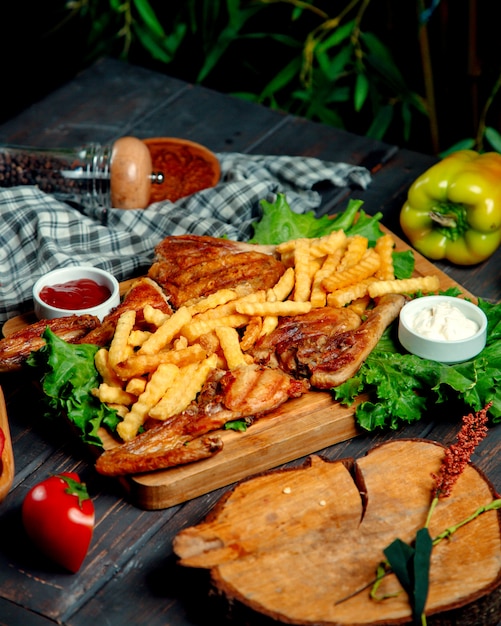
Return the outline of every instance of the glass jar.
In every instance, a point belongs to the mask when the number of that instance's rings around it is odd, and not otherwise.
[[[158,182],[161,175],[153,173],[150,152],[142,141],[133,137],[122,137],[110,145],[90,144],[81,147],[50,149],[5,145],[0,145],[0,187],[12,187],[20,185],[32,185],[64,202],[91,207],[111,207],[124,209],[145,208],[149,203],[152,182]]]

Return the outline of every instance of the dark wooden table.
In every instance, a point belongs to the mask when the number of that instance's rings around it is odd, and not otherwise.
[[[73,626],[87,626],[91,623],[112,625],[187,626],[226,623],[226,606],[207,594],[206,574],[179,568],[172,550],[172,539],[182,529],[200,522],[226,489],[220,489],[177,506],[158,511],[141,511],[124,499],[116,483],[99,478],[75,441],[63,437],[56,425],[50,430],[42,419],[33,386],[20,375],[3,375],[0,381],[6,397],[16,460],[16,475],[12,490],[0,507],[0,625],[39,626],[56,622]],[[366,191],[348,189],[326,195],[321,211],[334,212],[351,197],[362,198],[367,213],[384,212],[383,223],[399,235],[398,215],[410,183],[437,159],[280,113],[113,60],[102,60],[54,93],[0,127],[0,143],[42,146],[74,146],[92,141],[106,143],[129,133],[138,137],[179,136],[203,143],[216,152],[231,151],[260,154],[293,154],[366,165],[373,171],[373,181]],[[38,557],[31,549],[21,530],[20,505],[29,488],[44,477],[65,470],[76,470],[87,483],[96,507],[97,523],[91,549],[79,574],[67,575]],[[451,444],[458,429],[458,415],[445,415],[442,420],[419,422],[395,432],[358,437],[318,452],[331,460],[364,455],[373,445],[396,438],[424,437]],[[501,249],[487,262],[476,267],[459,268],[437,262],[437,266],[475,295],[498,302],[501,297]],[[501,492],[501,426],[495,426],[474,454],[474,461]],[[300,465],[302,459],[288,465]]]

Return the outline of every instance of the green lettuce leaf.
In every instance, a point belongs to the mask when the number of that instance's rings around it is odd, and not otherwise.
[[[394,326],[387,329],[375,350],[367,358],[355,377],[332,390],[335,399],[345,405],[352,406],[359,394],[367,394],[369,399],[362,402],[355,409],[356,420],[363,429],[370,431],[378,429],[396,429],[405,423],[416,422],[437,405],[448,403],[462,403],[466,410],[479,411],[489,402],[493,402],[489,413],[494,423],[501,422],[501,343],[498,336],[501,331],[501,304],[495,305],[479,299],[479,307],[486,313],[488,320],[488,331],[486,347],[478,356],[471,360],[456,364],[444,364],[400,352],[399,346],[390,340],[394,333]]]
[[[103,446],[97,430],[104,425],[113,432],[120,419],[116,412],[100,401],[92,394],[92,389],[99,387],[100,379],[94,361],[94,357],[99,347],[88,344],[68,344],[48,328],[43,333],[46,344],[39,350],[30,354],[27,364],[39,370],[49,417],[65,417],[78,429],[84,442],[99,446]]]
[[[284,194],[278,194],[275,202],[271,203],[265,200],[261,201],[262,214],[261,219],[253,223],[254,236],[249,242],[267,245],[276,245],[292,239],[321,237],[337,230],[343,230],[349,236],[357,234],[367,237],[370,243],[374,243],[382,234],[378,224],[383,214],[379,213],[374,216],[369,216],[360,209],[364,202],[360,200],[350,200],[346,210],[333,218],[327,216],[317,217],[313,211],[302,214],[298,214],[292,211]]]

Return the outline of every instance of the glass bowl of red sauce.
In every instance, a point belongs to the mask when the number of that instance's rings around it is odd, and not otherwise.
[[[120,303],[120,292],[119,283],[113,275],[102,269],[90,266],[75,266],[55,269],[39,278],[33,288],[34,311],[38,319],[51,319],[75,315],[87,314],[94,315],[101,320],[114,308]]]

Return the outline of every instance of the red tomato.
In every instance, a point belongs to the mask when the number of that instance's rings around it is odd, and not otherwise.
[[[87,553],[93,533],[95,518],[94,506],[89,496],[85,485],[76,473],[62,473],[48,478],[34,486],[25,497],[22,507],[22,516],[23,524],[28,535],[37,547],[50,558],[75,574],[80,568]]]

